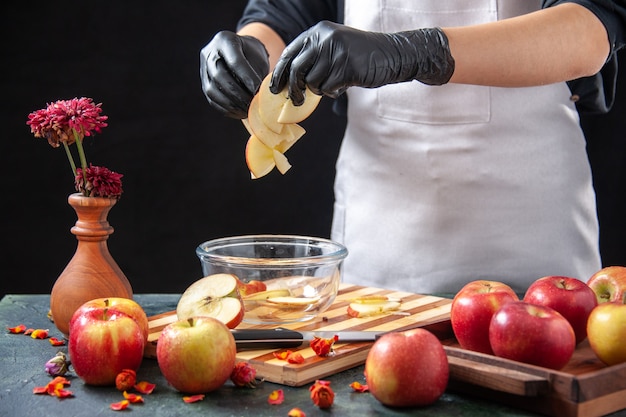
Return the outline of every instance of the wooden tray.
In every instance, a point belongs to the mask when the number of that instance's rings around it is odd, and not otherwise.
[[[319,317],[310,321],[281,326],[295,330],[323,330],[328,331],[351,330],[364,330],[383,331],[402,330],[416,327],[431,326],[434,331],[439,323],[449,323],[450,299],[346,284],[342,284],[337,297],[331,307]],[[248,361],[257,371],[257,375],[268,381],[291,386],[300,386],[364,363],[372,343],[338,343],[334,345],[335,355],[327,357],[318,357],[305,342],[301,347],[290,349],[300,353],[305,359],[304,364],[290,364],[283,360],[276,359],[273,354],[281,349],[239,351],[236,358],[240,361]],[[379,294],[402,299],[401,311],[395,314],[364,318],[352,318],[347,315],[347,307],[351,299],[361,296]],[[176,320],[176,312],[167,312],[150,318],[150,334],[145,353],[146,357],[155,357],[157,339],[162,329],[168,324]],[[276,326],[249,325],[242,322],[237,328],[272,328]]]

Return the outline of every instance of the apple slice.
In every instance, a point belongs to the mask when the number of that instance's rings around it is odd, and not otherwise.
[[[317,107],[322,97],[322,96],[314,94],[307,86],[305,92],[305,99],[302,105],[296,107],[291,100],[287,99],[283,105],[280,113],[277,119],[278,123],[298,123],[309,117]],[[283,94],[284,93],[280,93],[279,96]]]
[[[253,180],[267,175],[276,166],[273,149],[268,147],[263,143],[255,135],[251,135],[246,145],[245,154],[246,163],[251,173]]]
[[[237,289],[238,278],[231,274],[214,274],[200,279],[191,284],[182,295],[177,305],[176,311],[178,320],[185,320],[192,317],[203,316],[212,317],[222,322],[229,328],[234,328],[243,320],[244,314],[244,306]]]
[[[237,285],[239,293],[242,298],[248,295],[264,291],[266,291],[267,288],[265,283],[261,281],[257,280],[252,280],[246,283],[238,279]]]
[[[284,128],[285,124],[278,121],[278,118],[286,101],[288,100],[287,95],[283,93],[279,94],[274,94],[270,91],[269,86],[271,79],[271,74],[268,74],[261,83],[258,93],[258,110],[261,121],[269,128],[275,132],[280,134]]]
[[[279,297],[272,297],[265,299],[268,303],[286,306],[305,306],[314,304],[320,301],[321,297],[302,297],[284,296]]]
[[[402,302],[396,301],[384,301],[377,303],[357,303],[359,302],[350,303],[347,309],[347,314],[351,317],[367,317],[384,314],[398,310]]]
[[[350,303],[369,304],[380,304],[389,301],[401,302],[401,300],[396,298],[390,298],[384,295],[366,295],[368,296],[363,296],[352,299]]]
[[[243,298],[244,301],[262,301],[266,300],[270,298],[281,297],[286,297],[290,296],[289,290],[285,289],[275,289],[273,290],[269,290],[258,292],[248,295]]]
[[[271,148],[274,148],[284,141],[293,141],[304,135],[305,129],[295,123],[288,124],[284,125],[280,133],[276,132],[266,125],[261,118],[260,111],[259,97],[257,94],[252,100],[250,106],[247,120],[250,128],[255,136],[256,136],[266,145]]]
[[[273,157],[275,164],[275,165],[281,174],[285,174],[291,167],[291,165],[288,161],[288,160],[284,154],[275,149],[273,149]]]

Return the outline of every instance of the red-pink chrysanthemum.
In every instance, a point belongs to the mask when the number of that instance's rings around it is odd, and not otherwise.
[[[104,167],[95,166],[91,165],[85,169],[85,174],[84,176],[81,168],[77,168],[75,180],[76,190],[83,193],[84,196],[114,198],[120,198],[122,191],[122,184],[121,179],[123,175],[112,171]]]
[[[41,137],[46,138],[51,146],[58,148],[62,142],[70,145],[74,143],[76,139],[81,140],[86,136],[91,136],[95,133],[101,133],[102,128],[107,126],[106,120],[109,118],[102,114],[101,103],[95,105],[91,98],[82,97],[68,100],[60,100],[56,102],[48,104],[47,108],[36,111],[28,115],[28,119],[27,124],[31,127],[31,131],[35,137]]]

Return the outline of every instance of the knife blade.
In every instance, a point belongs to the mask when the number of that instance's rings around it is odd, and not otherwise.
[[[284,348],[297,347],[317,337],[329,339],[338,336],[338,343],[359,342],[372,342],[386,332],[374,331],[296,331],[283,328],[277,328],[273,329],[235,329],[231,331],[235,339],[236,345],[238,350],[247,349],[259,349]]]

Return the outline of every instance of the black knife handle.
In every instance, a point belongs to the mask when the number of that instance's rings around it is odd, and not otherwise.
[[[276,329],[237,329],[231,330],[235,340],[238,349],[267,349],[271,348],[278,349],[282,348],[299,347],[303,342],[303,335],[299,332],[277,327]]]

